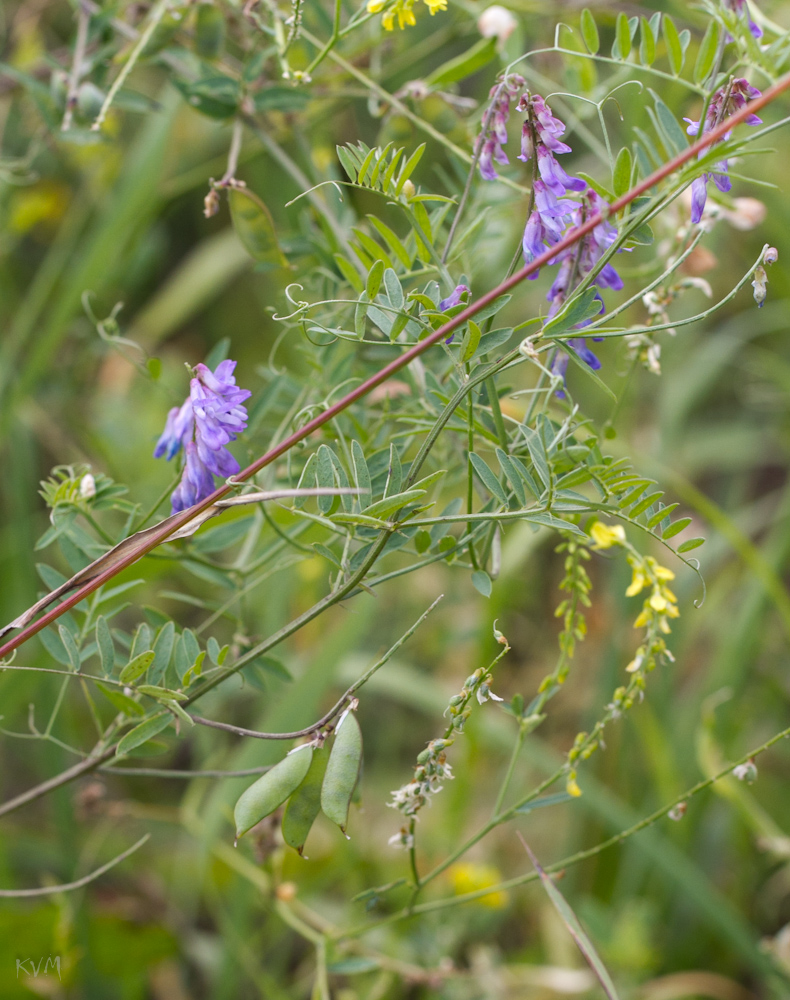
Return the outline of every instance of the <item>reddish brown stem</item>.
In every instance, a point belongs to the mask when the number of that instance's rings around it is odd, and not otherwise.
[[[559,253],[575,244],[603,221],[606,216],[596,213],[568,234],[556,245],[539,256],[387,365],[239,473],[233,481],[241,482],[250,478],[403,368],[430,348],[444,339],[496,299],[555,258]],[[130,553],[128,557],[95,577],[0,647],[0,660],[159,544],[203,510],[225,497],[233,488],[233,483],[226,483],[202,501],[169,520],[160,532],[153,533],[144,548]],[[723,139],[730,130],[790,88],[790,72],[764,92],[703,136],[611,204],[608,215],[615,214],[669,176],[713,144]]]

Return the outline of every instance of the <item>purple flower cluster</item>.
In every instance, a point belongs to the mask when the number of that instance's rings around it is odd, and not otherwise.
[[[495,180],[498,176],[493,165],[494,161],[505,166],[510,161],[503,148],[508,139],[507,126],[511,102],[525,85],[525,80],[517,74],[513,74],[490,89],[489,98],[494,102],[491,115],[487,117],[485,129],[477,141],[482,141],[482,148],[479,158],[479,167],[482,177],[487,180]]]
[[[242,404],[250,397],[251,392],[237,387],[234,372],[236,361],[227,360],[220,363],[213,372],[203,364],[198,364],[190,384],[190,393],[184,404],[169,411],[164,430],[155,448],[154,457],[165,457],[169,462],[184,445],[185,463],[181,480],[171,497],[173,513],[186,509],[211,494],[214,489],[214,476],[226,478],[239,472],[239,464],[225,446],[236,438],[247,426],[247,410]]]
[[[587,185],[582,179],[569,176],[555,158],[556,154],[571,152],[571,147],[559,139],[565,132],[565,124],[554,116],[542,97],[525,94],[516,109],[527,115],[522,128],[520,160],[527,162],[536,156],[538,177],[533,181],[534,207],[527,222],[523,239],[523,250],[525,261],[529,262],[560,241],[570,219],[581,203],[566,197],[570,192],[583,192]],[[537,271],[530,277],[537,278]]]
[[[710,132],[713,128],[731,114],[744,107],[749,100],[760,96],[761,92],[742,77],[716,91],[706,113],[703,134]],[[724,193],[731,191],[731,183],[728,173],[728,162],[724,160],[717,165],[717,170],[705,173],[692,182],[692,224],[700,222],[707,198],[707,185],[711,179],[719,190]],[[688,124],[687,133],[695,137],[699,134],[700,122],[684,118]],[[761,124],[762,120],[757,115],[751,114],[745,120],[745,124],[755,126]],[[729,139],[731,132],[725,133],[724,140]]]
[[[747,5],[746,0],[724,0],[724,6],[735,13],[739,17],[746,16],[750,32],[755,39],[759,40],[763,35],[762,29],[750,18]]]
[[[570,281],[578,282],[599,268],[592,282],[599,288],[623,289],[623,282],[615,269],[608,261],[600,268],[600,259],[617,238],[617,229],[605,218],[609,205],[583,179],[570,176],[557,161],[557,155],[571,152],[571,147],[561,139],[566,130],[565,124],[553,115],[542,96],[524,93],[516,109],[526,115],[522,128],[520,160],[534,163],[533,204],[523,235],[523,255],[526,262],[530,262],[559,243],[568,232],[599,211],[605,219],[577,244],[557,254],[549,263],[561,265],[547,296],[550,318],[557,313],[571,292]],[[485,170],[481,159],[481,171],[486,179],[494,179],[491,157],[507,163],[507,156],[500,147],[505,138],[504,119],[500,131],[494,133],[499,145],[492,147]],[[584,336],[569,338],[569,345],[594,371],[601,367],[600,361],[588,347]],[[552,363],[552,371],[564,377],[569,361],[567,352],[558,350]],[[510,91],[505,106],[509,112]],[[501,114],[498,102],[495,115]],[[537,278],[537,270],[530,277]],[[602,310],[603,301],[598,293]],[[589,324],[589,320],[577,329]]]

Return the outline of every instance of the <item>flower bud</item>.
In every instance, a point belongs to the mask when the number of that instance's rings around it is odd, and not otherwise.
[[[739,765],[733,769],[733,774],[739,780],[744,781],[748,784],[752,784],[756,781],[758,774],[756,765],[753,759],[749,759],[746,763]]]
[[[754,289],[754,299],[758,307],[762,307],[767,296],[767,276],[764,268],[760,265],[755,270],[752,285]]]
[[[517,26],[517,21],[512,12],[500,5],[492,5],[484,10],[480,16],[477,23],[478,29],[484,38],[496,37],[501,46],[505,43]]]
[[[765,252],[763,259],[764,264],[771,264],[775,263],[778,259],[778,250],[774,247],[769,247]]]
[[[80,485],[80,498],[86,500],[95,497],[96,493],[96,489],[95,480],[92,474],[88,473],[81,478]]]
[[[401,190],[402,194],[408,202],[416,194],[416,190],[415,186],[409,178],[404,183]]]

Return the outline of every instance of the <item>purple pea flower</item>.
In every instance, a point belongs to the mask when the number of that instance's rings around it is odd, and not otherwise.
[[[198,364],[190,384],[190,395],[180,408],[173,408],[168,414],[165,429],[156,446],[154,457],[166,456],[168,462],[184,445],[186,457],[182,478],[171,498],[173,513],[187,508],[208,496],[214,489],[214,476],[229,477],[239,471],[239,464],[225,446],[247,427],[247,410],[242,404],[252,395],[249,390],[240,389],[236,384],[234,375],[235,361],[227,360],[220,363],[213,373],[205,364]]]
[[[459,284],[448,297],[440,301],[439,308],[442,311],[446,311],[461,304],[463,299],[470,292],[469,287],[463,284]],[[451,344],[455,335],[455,331],[445,341],[446,344]]]
[[[440,301],[439,308],[443,312],[461,304],[464,296],[469,294],[469,287],[464,284],[459,284],[448,297]]]
[[[165,428],[157,443],[153,456],[157,458],[164,456],[169,461],[192,436],[193,428],[193,418],[191,402],[189,397],[180,408],[175,407],[170,410],[167,417]]]
[[[718,89],[711,100],[706,115],[702,133],[706,134],[727,117],[745,106],[749,100],[760,96],[761,92],[742,77]],[[712,180],[718,189],[725,194],[731,189],[731,181],[727,175],[728,161],[722,160],[715,171],[706,172],[692,183],[691,221],[695,224],[700,222],[707,199],[707,184]],[[688,135],[697,136],[700,130],[700,122],[687,118],[683,118],[688,124]],[[762,120],[756,114],[750,114],[743,122],[748,125],[755,126],[761,124]],[[732,131],[728,131],[722,139],[728,140]]]

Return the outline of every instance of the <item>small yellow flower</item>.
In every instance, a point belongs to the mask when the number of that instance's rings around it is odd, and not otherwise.
[[[637,671],[641,666],[643,662],[643,658],[641,655],[637,655],[626,667],[626,672],[633,673]]]
[[[424,0],[429,9],[432,16],[439,11],[447,10],[448,0]]]
[[[382,24],[386,31],[392,31],[394,26],[394,22],[395,12],[391,10],[382,15]]]
[[[634,596],[640,593],[648,583],[647,578],[644,573],[641,566],[637,564],[633,566],[632,582],[626,590],[625,595],[629,597]]]
[[[616,544],[622,544],[625,540],[625,532],[623,527],[619,525],[615,526],[609,526],[600,521],[596,521],[589,530],[595,544],[594,549],[607,549]]]
[[[654,562],[652,566],[656,579],[660,581],[667,581],[675,579],[675,575],[673,571]]]
[[[649,604],[655,611],[662,612],[667,608],[668,602],[665,596],[660,591],[655,589],[649,600]]]
[[[468,862],[453,865],[448,872],[452,880],[455,894],[460,895],[470,892],[478,891],[497,884],[502,881],[502,875],[496,867],[488,865],[482,865]],[[505,891],[497,891],[485,895],[479,898],[478,902],[487,907],[499,909],[503,908],[507,905],[508,897]]]
[[[411,7],[403,7],[397,11],[398,14],[399,26],[402,30],[407,26],[412,26],[416,25],[416,19]]]
[[[379,13],[383,8],[385,6],[386,0],[368,0],[367,6],[366,8],[369,13]]]
[[[582,791],[577,782],[576,777],[576,771],[571,771],[568,776],[566,783],[566,792],[573,797],[579,797],[582,795]]]
[[[640,614],[637,618],[634,623],[634,628],[638,628],[643,627],[647,625],[651,617],[647,608],[644,608]]]

